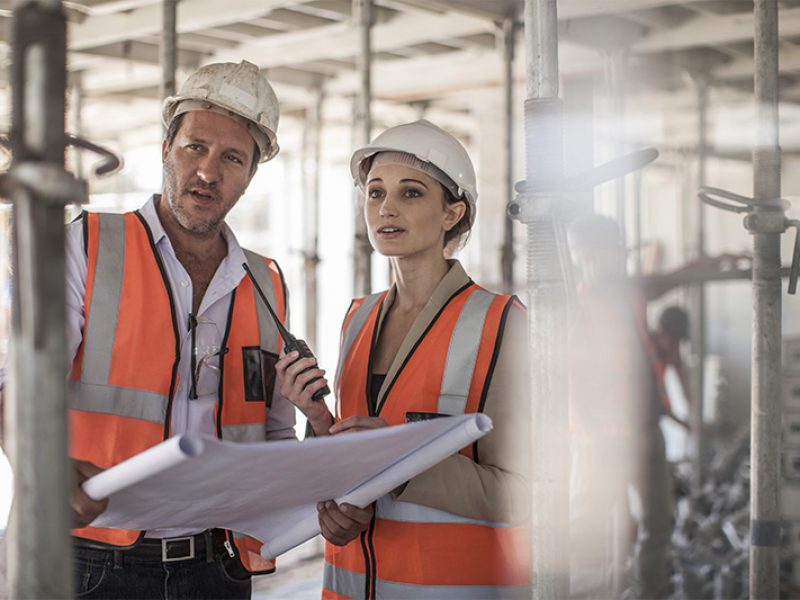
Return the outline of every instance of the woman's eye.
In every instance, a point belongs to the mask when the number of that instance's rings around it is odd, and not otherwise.
[[[369,198],[376,199],[382,197],[383,193],[384,192],[380,189],[379,188],[375,188],[368,190],[368,194],[367,192]]]
[[[405,197],[412,198],[414,198],[419,197],[423,195],[421,191],[417,189],[413,188],[407,188],[404,193]]]

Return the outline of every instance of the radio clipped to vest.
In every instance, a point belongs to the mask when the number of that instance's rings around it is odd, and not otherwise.
[[[259,296],[266,307],[274,322],[284,342],[284,351],[286,354],[296,350],[299,354],[298,361],[302,358],[316,358],[304,340],[296,338],[283,326],[249,268],[247,263],[243,263],[243,267]],[[316,401],[320,400],[330,393],[328,385],[318,390],[313,394],[312,399]],[[321,378],[317,377],[307,382],[306,386]],[[300,372],[303,373],[314,367],[309,367]]]

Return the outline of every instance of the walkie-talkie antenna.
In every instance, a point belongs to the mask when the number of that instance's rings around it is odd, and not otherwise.
[[[242,266],[253,284],[263,303],[266,306],[276,325],[280,334],[284,340],[289,340],[294,339],[294,336],[285,328],[272,308],[264,293],[252,273],[247,264],[243,262]]]

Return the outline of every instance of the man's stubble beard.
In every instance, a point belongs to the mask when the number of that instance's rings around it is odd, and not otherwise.
[[[169,161],[163,162],[163,195],[166,200],[171,213],[176,221],[182,228],[188,232],[199,235],[204,236],[217,230],[227,214],[227,211],[207,221],[201,221],[193,219],[190,215],[186,213],[180,203],[183,190],[179,189],[177,178]]]

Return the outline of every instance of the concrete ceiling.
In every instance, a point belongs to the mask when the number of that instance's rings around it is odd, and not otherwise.
[[[608,57],[627,55],[629,91],[684,91],[691,78],[703,77],[735,94],[748,94],[753,84],[753,4],[750,0],[560,0],[558,4],[560,27],[560,70],[563,78],[596,74],[601,80]],[[178,6],[179,84],[190,70],[206,62],[250,60],[267,70],[281,100],[283,115],[302,115],[323,90],[328,100],[325,116],[346,123],[352,119],[352,100],[360,85],[355,63],[359,52],[358,25],[351,0],[182,0]],[[374,55],[373,80],[376,114],[408,113],[410,107],[456,118],[470,108],[470,96],[480,90],[502,89],[504,63],[502,21],[511,18],[519,25],[514,76],[520,85],[525,79],[521,0],[374,0],[376,21],[372,35]],[[80,91],[84,117],[83,129],[99,141],[117,139],[142,126],[157,126],[160,68],[158,64],[162,8],[159,0],[79,0],[64,3],[69,19],[68,67],[72,83]],[[780,1],[781,67],[786,100],[800,99],[800,0]],[[0,0],[0,16],[6,33],[12,14],[12,0]],[[0,38],[0,58],[7,67],[10,54],[7,33]]]

